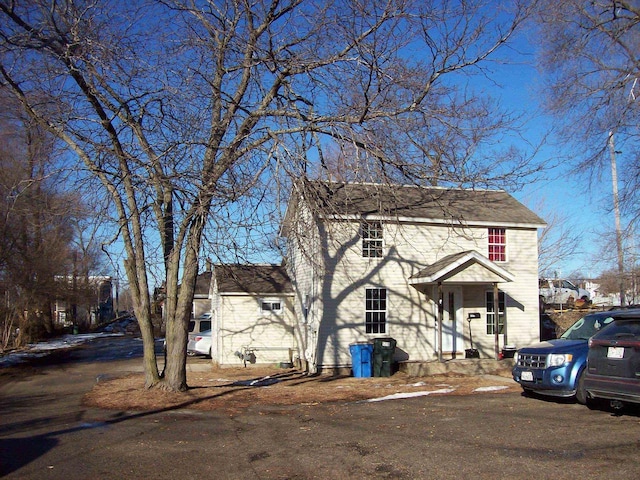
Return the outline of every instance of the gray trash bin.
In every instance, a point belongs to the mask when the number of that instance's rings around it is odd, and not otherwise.
[[[391,370],[396,344],[396,340],[392,338],[374,338],[373,355],[373,377],[387,377],[391,376]]]

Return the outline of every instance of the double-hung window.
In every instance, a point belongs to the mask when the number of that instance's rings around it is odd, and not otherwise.
[[[489,335],[494,335],[496,326],[496,317],[494,301],[493,291],[488,291],[486,294],[486,333]],[[505,313],[505,292],[498,292],[498,333],[503,334],[506,314]]]
[[[363,222],[361,226],[362,250],[362,257],[377,258],[383,256],[383,229],[381,221],[372,221],[370,222]]]
[[[488,228],[488,256],[489,260],[497,262],[507,262],[506,245],[506,230],[503,228]]]
[[[367,288],[366,291],[365,314],[365,329],[367,334],[382,334],[386,333],[387,292],[386,288]]]

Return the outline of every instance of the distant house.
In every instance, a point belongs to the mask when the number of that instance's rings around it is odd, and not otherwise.
[[[61,287],[53,306],[54,325],[61,327],[65,327],[73,325],[85,328],[90,328],[111,320],[115,317],[112,276],[60,276],[55,278]]]
[[[211,279],[210,302],[212,317],[212,361],[220,365],[237,365],[243,363],[291,363],[297,351],[297,346],[294,328],[296,320],[293,310],[293,289],[285,268],[280,265],[215,265]]]
[[[538,262],[537,231],[546,225],[543,220],[504,191],[302,181],[295,186],[282,229],[282,235],[288,239],[286,264],[294,290],[299,353],[307,359],[311,370],[350,366],[351,361],[349,345],[382,337],[392,337],[397,341],[396,361],[429,361],[463,357],[472,346],[484,358],[494,358],[506,344],[520,346],[539,340]]]
[[[208,263],[206,271],[197,275],[191,310],[191,318],[196,318],[211,312],[211,303],[210,294],[212,278],[211,266]],[[164,284],[154,290],[154,307],[163,320],[165,317],[165,297],[166,293]]]

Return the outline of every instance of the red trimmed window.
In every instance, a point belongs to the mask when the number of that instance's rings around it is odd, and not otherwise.
[[[499,262],[506,262],[506,230],[503,228],[488,228],[488,256],[489,260]]]

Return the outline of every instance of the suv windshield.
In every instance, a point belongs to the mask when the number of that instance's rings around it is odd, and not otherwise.
[[[591,314],[583,317],[577,321],[562,334],[560,338],[570,340],[587,340],[596,333],[604,326],[612,322],[614,320],[611,316],[600,314]]]

